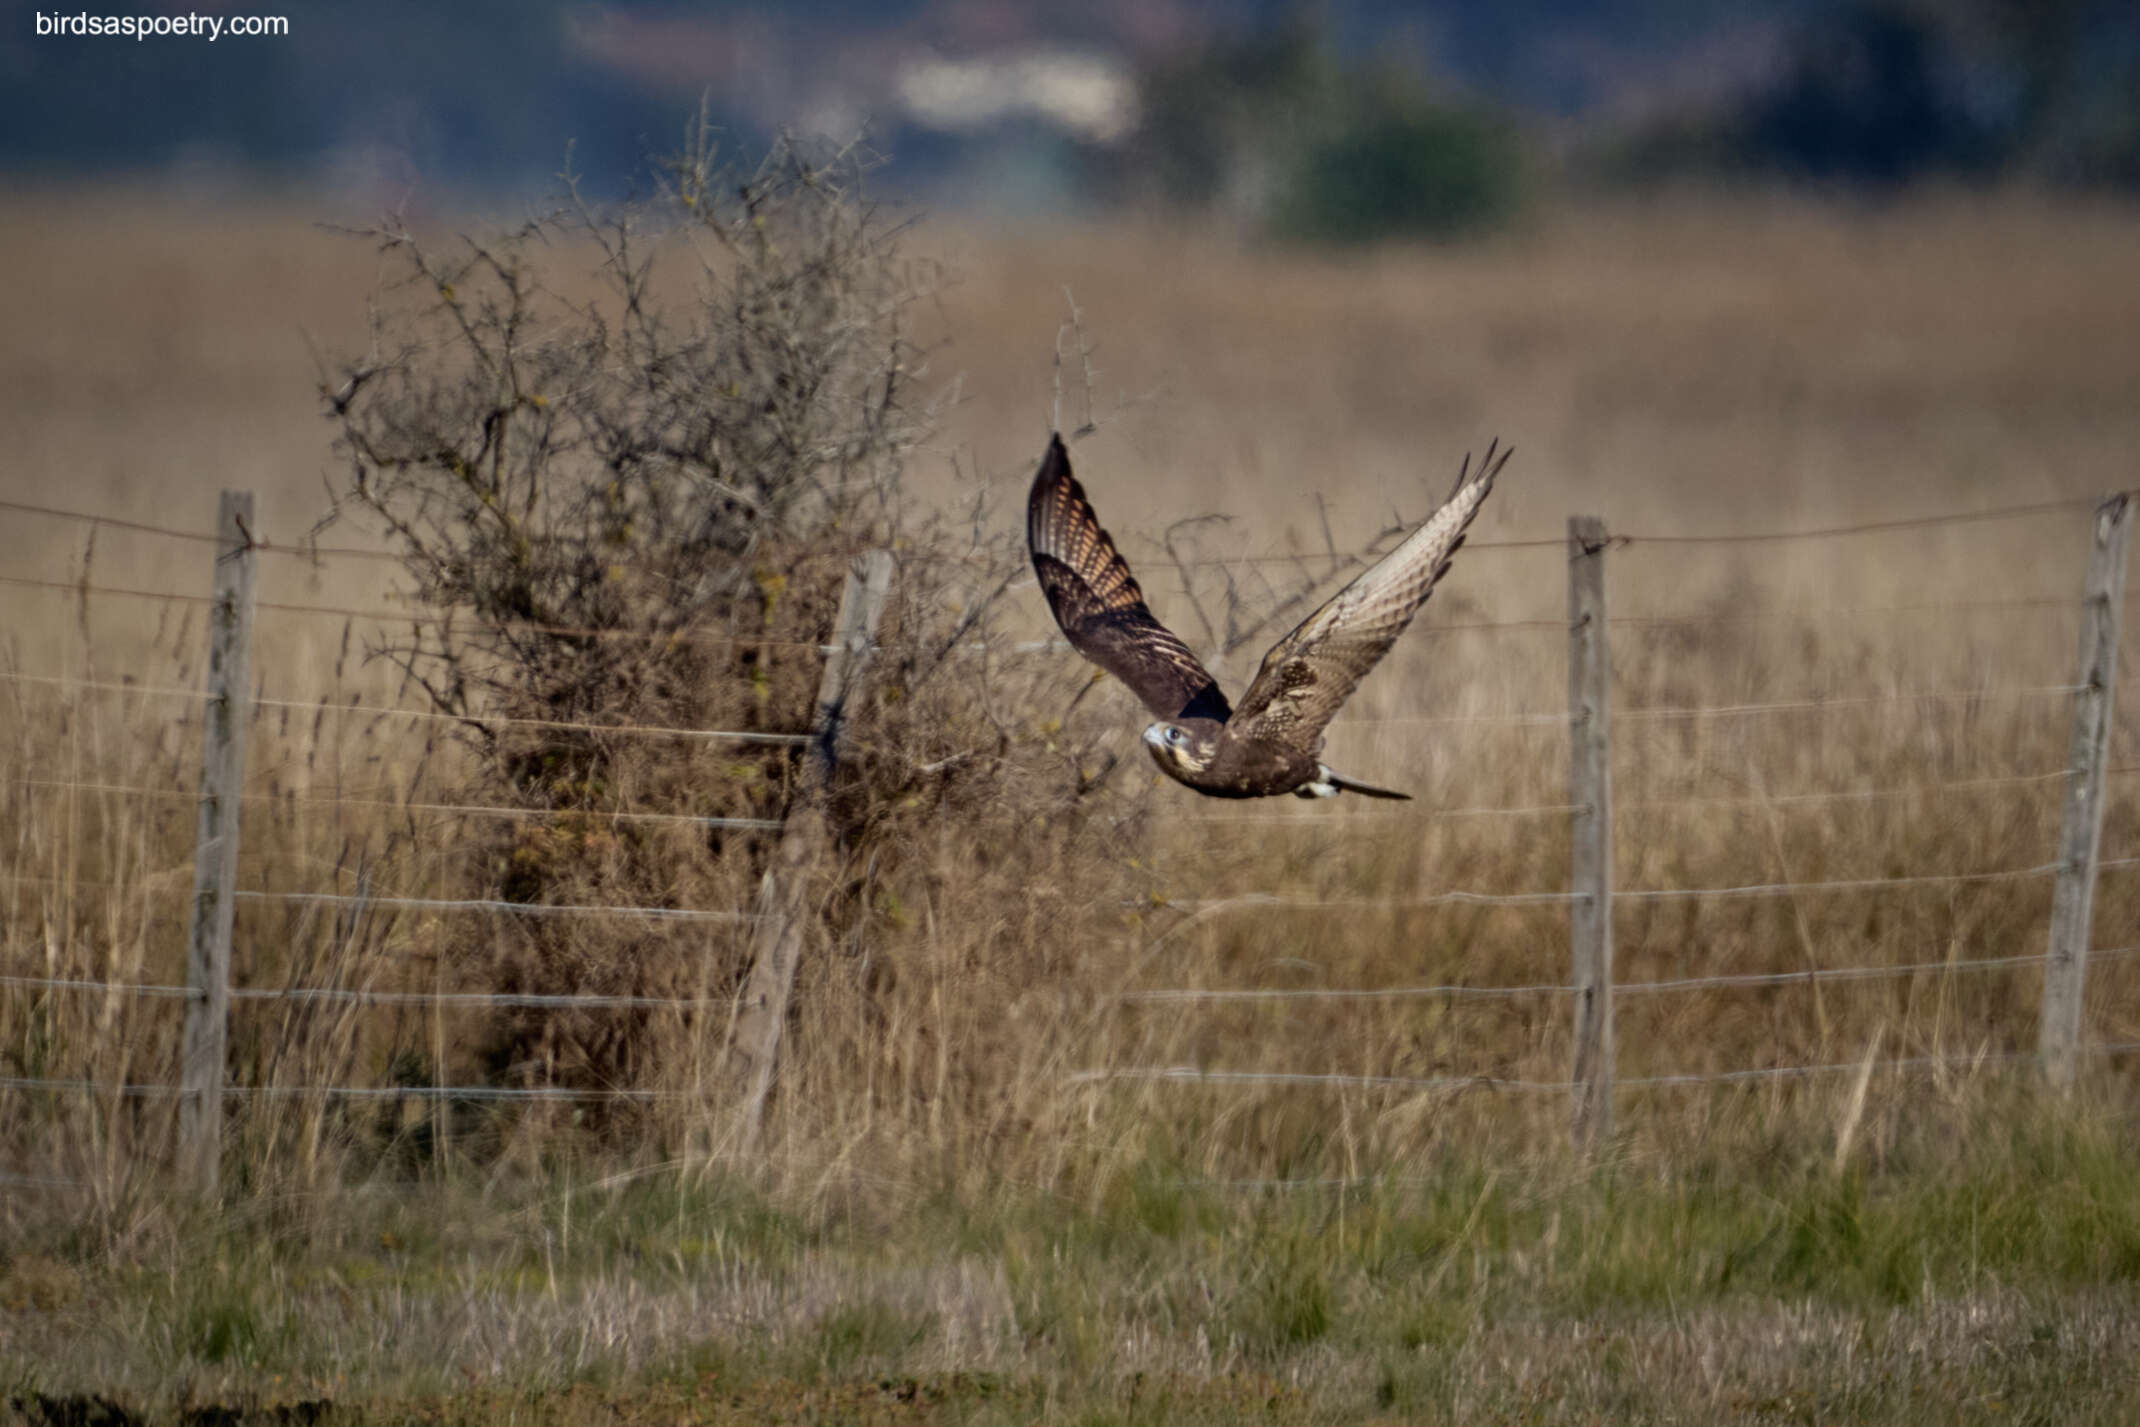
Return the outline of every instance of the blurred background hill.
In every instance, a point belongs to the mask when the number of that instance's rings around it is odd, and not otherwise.
[[[997,213],[1097,215],[1124,207],[1210,214],[1251,232],[1335,239],[1473,231],[1507,220],[1543,187],[1766,180],[1886,189],[1923,180],[2027,180],[2089,189],[2140,187],[2140,9],[2110,0],[1612,0],[1511,0],[1497,4],[1241,0],[888,0],[766,4],[529,0],[302,7],[284,36],[131,40],[39,33],[41,19],[89,13],[36,0],[0,0],[0,174],[12,181],[159,177],[209,194],[264,185],[331,192],[369,205],[528,197],[550,187],[567,154],[597,186],[616,191],[677,144],[684,117],[703,100],[739,150],[755,151],[778,129],[867,139],[888,158],[883,184],[936,203]]]

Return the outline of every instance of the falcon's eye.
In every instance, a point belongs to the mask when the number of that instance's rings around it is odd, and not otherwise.
[[[1165,732],[1165,736],[1168,742],[1178,745],[1184,741],[1183,731],[1177,727],[1168,727]]]

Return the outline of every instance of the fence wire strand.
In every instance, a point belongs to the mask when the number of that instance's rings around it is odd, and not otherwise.
[[[0,509],[196,543],[220,544],[222,538],[214,534],[0,498]],[[297,557],[312,562],[327,558],[399,561],[402,557],[395,552],[361,547],[326,546],[308,542],[286,543],[251,537],[247,548],[260,553]]]
[[[2093,495],[2004,507],[1769,532],[1675,533],[1629,533],[1612,536],[1616,544],[1733,544],[1787,542],[2027,518],[2096,506],[2103,496]],[[0,509],[198,543],[220,543],[216,534],[1,498]],[[315,561],[324,558],[399,560],[397,552],[375,548],[320,545],[313,541],[277,542],[255,537],[249,543],[252,550]],[[1328,555],[1248,555],[1187,561],[1185,566],[1223,568],[1249,564],[1282,563],[1305,566],[1330,559]],[[1474,550],[1566,549],[1566,537],[1557,536],[1474,540],[1467,547]]]
[[[250,1085],[227,1082],[220,1093],[232,1099],[442,1100],[511,1102],[518,1101],[652,1101],[688,1098],[689,1092],[619,1087],[524,1087],[479,1085],[439,1086]],[[0,1090],[114,1094],[134,1098],[177,1098],[186,1092],[178,1085],[136,1082],[107,1083],[85,1078],[59,1079],[0,1076]]]
[[[752,914],[739,911],[585,904],[524,903],[493,899],[449,899],[290,891],[239,890],[233,895],[240,901],[346,906],[364,910],[378,909],[450,913],[487,913],[541,917],[608,918],[715,923],[752,923],[758,919]]]
[[[494,805],[403,801],[289,793],[242,793],[243,803],[289,803],[403,813],[530,819],[554,818],[654,825],[669,825],[742,830],[780,830],[785,820],[777,819],[572,808],[518,808]],[[43,779],[20,779],[18,787],[157,799],[197,801],[200,794],[182,789]]]
[[[1586,989],[1571,983],[1529,983],[1479,986],[1459,983],[1378,988],[1168,988],[1118,993],[1115,999],[1123,1003],[1166,1004],[1400,1000],[1417,999],[1501,999],[1572,995]],[[1930,973],[1959,974],[2006,970],[2047,962],[2046,952],[1995,957],[1946,959],[1881,966],[1826,968],[1781,972],[1733,973],[1612,984],[1614,996],[1895,979]],[[2090,951],[2089,962],[2121,958],[2140,952],[2140,946],[2122,946]]]
[[[1996,698],[2028,698],[2075,694],[2083,687],[2071,684],[1993,686],[1974,689],[1905,691],[1880,694],[1801,698],[1717,705],[1615,707],[1614,721],[1695,720],[1761,716],[1797,712],[1823,712],[1906,703],[1967,702]],[[1566,712],[1521,711],[1507,714],[1437,715],[1400,715],[1341,719],[1334,727],[1492,725],[1566,727],[1570,718]]]
[[[674,1010],[695,1011],[730,1007],[732,996],[672,997],[599,993],[390,991],[366,988],[300,987],[230,989],[232,1001],[435,1007],[446,1009]],[[1122,1003],[1167,1004],[1433,999],[1505,999],[1572,994],[1583,988],[1563,983],[1530,983],[1484,986],[1450,983],[1380,988],[1169,988],[1117,993],[1112,999]],[[2030,953],[1998,957],[1943,959],[1883,966],[1831,968],[1779,972],[1735,973],[1614,983],[1615,996],[1895,979],[1924,974],[1965,974],[2007,970],[2045,963],[2047,953]],[[182,1000],[194,994],[186,985],[171,983],[115,982],[81,978],[0,975],[0,985],[17,989]],[[2090,950],[2089,963],[2140,955],[2140,944]]]
[[[1569,1093],[1577,1087],[1575,1081],[1522,1079],[1489,1075],[1421,1077],[1335,1073],[1231,1070],[1173,1066],[1081,1069],[1064,1077],[1069,1086],[1118,1082],[1291,1086],[1330,1089],[1394,1089],[1422,1093],[1478,1090],[1526,1093]],[[625,1087],[248,1085],[228,1084],[221,1093],[235,1099],[301,1099],[513,1101],[653,1101],[690,1099],[702,1092]],[[1836,1074],[1864,1073],[1866,1061],[1851,1061],[1622,1078],[1611,1082],[1616,1091],[1744,1084]],[[137,1082],[104,1083],[93,1079],[0,1076],[0,1090],[105,1094],[139,1098],[176,1098],[185,1092],[177,1085]],[[1874,1072],[1904,1073],[1935,1069],[1977,1069],[2038,1061],[2036,1051],[2006,1051],[1895,1057],[1872,1062]],[[2112,1041],[2078,1047],[2075,1053],[2091,1059],[2140,1053],[2140,1041]]]
[[[574,1010],[715,1010],[732,1005],[730,997],[420,991],[298,986],[231,989],[233,1002]],[[1073,1070],[1072,1085],[1120,1081],[1454,1092],[1470,1089],[1568,1093],[1577,1082],[1474,1075],[1411,1076],[1213,1069],[1180,1065]],[[721,909],[520,903],[490,898],[436,898],[246,889],[235,896],[249,902],[414,912],[752,924],[751,913]],[[2048,953],[1669,978],[1613,985],[1615,995],[1631,996],[1999,971],[2046,963]],[[231,1085],[223,1092],[236,1098],[503,1101],[673,1100],[696,1092],[626,1087]],[[253,708],[614,735],[805,745],[813,735],[504,717],[261,696]],[[1814,540],[2031,518],[2091,507],[2101,498],[2092,496],[1989,509],[1781,531],[1614,535],[1616,546],[1739,545]],[[1893,692],[1685,707],[1615,708],[1618,721],[1719,719],[1900,704],[2072,695],[2081,685],[2053,684]],[[1542,983],[1498,986],[1426,985],[1382,988],[1164,989],[1120,993],[1109,1000],[1148,1004],[1566,996],[1581,987]],[[1622,901],[1773,897],[2022,881],[2058,874],[2061,863],[2018,868],[1696,888],[1636,888],[1613,892]],[[1982,1051],[1612,1079],[1614,1091],[1757,1083],[1834,1074],[1993,1066],[2037,1059],[2036,1052]],[[1401,898],[1311,897],[1264,892],[1165,903],[1192,915],[1167,935],[1222,912],[1244,909],[1403,910],[1449,905],[1566,906],[1574,893],[1448,891]],[[1800,607],[1745,617],[1620,616],[1608,622],[1622,628],[1719,628],[1769,620],[2082,607],[2072,599],[2032,598],[1917,605]],[[2072,775],[2063,770],[1872,789],[1623,801],[1619,808],[1834,801],[2052,782]],[[27,991],[101,994],[184,1001],[202,994],[182,985],[3,975],[0,986]],[[827,645],[704,633],[607,630],[531,624],[514,628],[562,637],[639,639],[656,643],[715,642],[832,652]],[[0,1090],[176,1097],[179,1085],[0,1075]],[[207,702],[204,691],[128,681],[3,672],[0,681]],[[1568,726],[1567,712],[1353,718],[1348,725]],[[0,509],[212,545],[217,535],[1,499]],[[10,587],[209,605],[209,596],[0,575]],[[567,810],[573,817],[773,830],[780,820]],[[306,559],[399,560],[390,550],[253,541],[252,550]],[[452,815],[546,817],[558,812],[467,804],[358,801],[356,806]],[[423,620],[426,614],[262,601],[256,609],[390,623]],[[1393,811],[1389,816],[1532,817],[1582,812],[1582,804]],[[118,795],[192,798],[182,790],[24,778],[24,786]],[[1565,630],[1560,620],[1508,620],[1444,625],[1429,633]],[[1324,559],[1270,555],[1180,562],[1185,570],[1285,563],[1309,572]],[[1473,551],[1566,549],[1565,538],[1475,540]],[[1062,639],[974,645],[978,653],[1068,651]],[[1332,824],[1300,816],[1208,815],[1184,821]],[[2140,1052],[2140,1042],[2119,1040],[2078,1047],[2076,1054],[2103,1058]],[[2140,867],[2140,856],[2097,860],[2096,870]],[[2089,960],[2131,956],[2140,945],[2089,951]],[[1356,567],[1387,552],[1373,548],[1346,556]],[[305,796],[302,801],[350,805],[349,799]],[[0,1174],[0,1183],[33,1181]]]
[[[1329,1089],[1394,1089],[1425,1093],[1468,1090],[1571,1093],[1578,1088],[1574,1080],[1534,1080],[1487,1075],[1418,1077],[1336,1073],[1204,1069],[1192,1066],[1132,1067],[1081,1069],[1066,1077],[1069,1084],[1101,1084],[1115,1082],[1293,1086]],[[1609,1083],[1617,1091],[1742,1084],[1827,1075],[1863,1073],[1866,1061],[1855,1061],[1748,1068],[1738,1070],[1616,1078]],[[1972,1068],[2033,1062],[2040,1056],[2031,1050],[2000,1052],[1967,1052],[1890,1058],[1872,1062],[1873,1070],[1896,1073],[1945,1068]],[[2098,1042],[2078,1049],[2076,1053],[2098,1059],[2140,1052],[2140,1041]]]
[[[284,710],[491,727],[538,729],[624,736],[667,737],[796,746],[810,743],[812,734],[732,730],[704,730],[673,726],[536,719],[479,713],[457,714],[392,706],[258,696],[248,701],[254,708]],[[0,681],[107,691],[139,696],[180,698],[203,703],[212,701],[212,696],[202,690],[65,676],[32,674],[0,669]]]
[[[1961,873],[1923,874],[1893,877],[1795,881],[1694,888],[1615,889],[1611,895],[1617,901],[1790,896],[1805,893],[1834,893],[1879,890],[1906,887],[1986,883],[2037,878],[2057,873],[2061,865],[2055,862],[2020,868]],[[1259,892],[1229,897],[1173,900],[1165,905],[1202,914],[1259,907],[1310,910],[1418,909],[1446,904],[1509,905],[1566,904],[1579,895],[1571,892],[1488,893],[1464,890],[1407,898],[1318,897]],[[2130,866],[2140,859],[2110,859],[2095,864],[2102,869]]]
[[[2042,772],[1890,785],[1878,788],[1613,799],[1614,812],[1698,807],[1788,805],[1905,798],[1930,793],[1994,790],[2070,779],[2071,769],[2061,768]],[[1174,821],[1204,824],[1259,824],[1335,830],[1354,822],[1446,818],[1551,816],[1586,811],[1585,804],[1563,803],[1445,808],[1365,808],[1342,812],[1234,813],[1189,814]],[[2140,772],[2140,764],[2106,769],[2106,776],[2127,776]]]

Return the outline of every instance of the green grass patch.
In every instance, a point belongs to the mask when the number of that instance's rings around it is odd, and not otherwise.
[[[1750,1116],[1669,1152],[1626,1142],[1590,1165],[1544,1149],[1519,1162],[1456,1150],[1352,1183],[1244,1184],[1199,1176],[1162,1143],[1081,1184],[963,1196],[945,1189],[785,1204],[746,1184],[680,1172],[593,1181],[353,1190],[309,1214],[242,1203],[176,1220],[160,1239],[86,1255],[56,1227],[42,1243],[8,1242],[0,1278],[0,1380],[55,1398],[101,1394],[161,1411],[175,1382],[216,1401],[334,1400],[360,1421],[425,1402],[437,1420],[550,1420],[551,1402],[605,1394],[627,1422],[688,1399],[704,1420],[1018,1421],[1430,1420],[1461,1408],[1457,1420],[1990,1421],[1973,1403],[2008,1402],[2023,1420],[2110,1421],[2140,1401],[2140,1157],[2112,1119],[2020,1107],[1895,1118],[1841,1174],[1820,1135]]]

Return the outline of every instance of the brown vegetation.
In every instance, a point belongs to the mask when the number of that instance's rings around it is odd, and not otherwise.
[[[564,1105],[341,1101],[306,1093],[243,1102],[229,1156],[233,1192],[340,1196],[382,1173],[539,1184],[542,1172],[632,1174],[679,1162],[749,1182],[782,1206],[882,1223],[942,1192],[975,1203],[1012,1184],[1094,1212],[1137,1199],[1153,1173],[1216,1181],[1416,1176],[1459,1163],[1556,1164],[1565,1108],[1557,1095],[1085,1082],[1077,1070],[1170,1065],[1409,1077],[1565,1078],[1568,1012],[1561,998],[1153,1003],[1120,993],[1173,987],[1350,988],[1564,980],[1565,912],[1557,906],[1405,906],[1440,892],[1557,890],[1568,856],[1561,816],[1466,813],[1564,802],[1562,729],[1491,719],[1565,704],[1562,553],[1495,542],[1554,536],[1579,508],[1632,535],[1774,529],[2090,496],[2129,481],[2140,436],[2140,290],[2127,214],[1955,201],[1874,215],[1735,207],[1574,214],[1479,250],[1308,260],[1209,248],[1177,233],[943,235],[953,282],[916,336],[965,397],[908,475],[903,583],[858,723],[843,856],[826,866],[766,1152],[746,1165],[726,1153],[719,1013],[240,1002],[232,1080],[263,1087],[599,1084],[656,1092],[621,1128]],[[1660,889],[2036,868],[2054,847],[2070,678],[2085,537],[2083,507],[2023,520],[1745,547],[1632,546],[1612,553],[1621,886]],[[49,280],[0,295],[0,330],[50,334],[6,350],[7,498],[202,529],[218,484],[259,487],[270,535],[287,541],[324,513],[329,444],[288,302],[324,347],[351,350],[370,275],[362,246],[265,213],[111,236],[126,199],[15,206],[0,247]],[[1419,794],[1407,808],[1204,803],[1143,764],[1131,700],[1065,654],[1014,647],[1046,631],[1035,593],[1015,587],[1018,497],[1047,429],[1065,284],[1099,345],[1080,474],[1167,618],[1238,688],[1266,641],[1237,636],[1442,492],[1463,451],[1499,434],[1518,454],[1451,579],[1331,731],[1331,762]],[[763,843],[605,813],[779,811],[780,761],[677,748],[563,809],[538,798],[504,817],[443,810],[478,785],[446,726],[346,710],[404,692],[363,650],[408,628],[264,608],[256,666],[268,698],[254,734],[241,886],[268,890],[497,897],[518,866],[539,865],[543,898],[745,907]],[[197,728],[183,698],[7,683],[3,970],[16,976],[179,982]],[[1850,1153],[1869,1169],[1939,1173],[1923,1124],[1963,1125],[2003,1075],[1989,1058],[2034,1047],[2037,967],[1627,997],[1619,1033],[1623,1076],[1965,1053],[1984,1064],[1874,1080]],[[29,1245],[70,1224],[123,1256],[177,1229],[161,1191],[168,1104],[118,1087],[175,1080],[175,1001],[9,988],[0,999],[0,1074],[95,1080],[94,1093],[0,1091],[0,1168],[85,1188],[9,1195],[0,1232]],[[742,944],[728,926],[574,922],[537,958],[513,919],[245,903],[235,984],[448,992],[633,990],[720,1000]],[[2041,878],[1742,900],[1635,902],[1619,912],[1621,980],[1961,961],[2041,952],[2050,890]],[[1614,1161],[1648,1172],[1733,1163],[1732,1146],[1826,1164],[1850,1097],[1843,1077],[1759,1088],[1668,1089],[1625,1096]],[[184,687],[197,681],[201,623],[182,606],[14,587],[7,673]],[[207,547],[12,514],[0,550],[12,577],[203,592]],[[708,658],[689,715],[800,729],[837,566],[766,572],[818,591],[752,630],[764,691]],[[263,555],[268,603],[391,608],[392,565]],[[2092,969],[2088,1036],[2140,1037],[2129,958]],[[2098,892],[2098,944],[2129,942],[2140,876],[2113,871]],[[2106,855],[2140,852],[2131,777],[2114,780]],[[1329,911],[1205,906],[1266,890],[1345,903]],[[1634,717],[1631,710],[1834,700],[1729,717]],[[2126,699],[2112,762],[2138,763]],[[1064,421],[1088,399],[1071,361]]]

